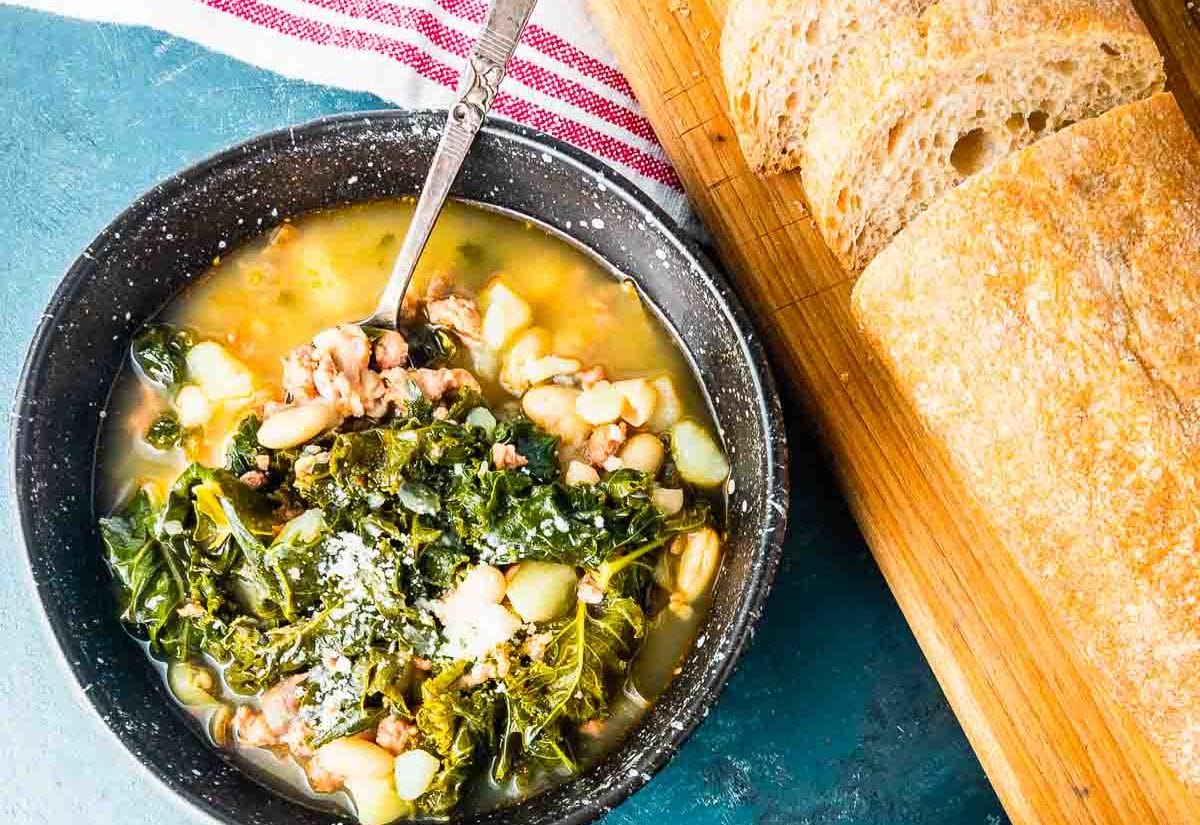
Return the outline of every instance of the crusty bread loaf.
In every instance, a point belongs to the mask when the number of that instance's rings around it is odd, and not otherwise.
[[[945,191],[997,159],[1069,123],[1082,120],[1163,89],[1162,60],[1153,41],[1127,0],[941,0],[918,19],[900,18],[866,42],[834,80],[810,121],[802,168],[805,186],[817,223],[833,251],[850,271],[858,271],[912,218]]]
[[[734,0],[726,14],[721,43],[721,63],[734,127],[749,165],[757,172],[774,174],[799,166],[811,112],[822,99],[834,74],[843,66],[861,40],[900,16],[917,15],[934,0]]]
[[[1200,150],[1172,96],[1163,94],[1068,128],[1007,159],[949,193],[908,226],[864,272],[853,291],[853,307],[872,344],[1002,541],[1045,600],[1049,610],[1186,783],[1200,791],[1200,439]]]

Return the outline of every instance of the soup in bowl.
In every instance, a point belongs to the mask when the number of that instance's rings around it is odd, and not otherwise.
[[[155,190],[109,227],[67,276],[29,353],[15,427],[16,488],[34,579],[56,637],[88,698],[139,761],[194,803],[229,822],[383,822],[448,817],[464,821],[580,822],[596,817],[650,778],[707,711],[731,670],[764,598],[778,556],[786,492],[777,402],[760,354],[732,297],[644,199],[593,161],[509,126],[489,126],[457,187],[463,201],[442,215],[396,331],[362,327],[394,257],[437,130],[437,115],[387,113],[321,122],[235,148]]]
[[[202,721],[215,744],[273,772],[300,794],[347,804],[365,825],[507,804],[568,777],[605,753],[663,690],[688,649],[720,564],[727,464],[698,385],[676,345],[631,282],[616,281],[580,252],[526,223],[456,204],[443,215],[407,297],[398,331],[353,325],[382,289],[412,208],[402,201],[333,209],[292,221],[222,258],[136,337],[102,432],[100,474],[111,508],[98,524],[128,623],[145,636],[149,653],[164,658],[171,694]]]

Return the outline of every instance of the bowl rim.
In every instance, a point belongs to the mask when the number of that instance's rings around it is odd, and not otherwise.
[[[755,390],[755,417],[761,421],[768,441],[764,448],[768,498],[764,527],[752,552],[756,559],[741,591],[749,596],[731,621],[729,654],[704,677],[685,713],[682,727],[674,728],[666,745],[645,753],[636,766],[602,792],[569,808],[557,821],[561,825],[585,825],[605,815],[646,785],[674,756],[716,704],[745,653],[772,586],[782,554],[788,519],[789,481],[789,454],[780,396],[756,327],[720,267],[665,211],[623,173],[567,142],[500,117],[488,117],[480,131],[503,142],[512,142],[543,151],[599,180],[642,213],[662,236],[681,247],[715,295],[748,362],[755,367],[751,380]],[[19,457],[28,453],[32,431],[25,424],[36,401],[26,389],[45,365],[60,314],[68,308],[91,265],[92,249],[118,235],[120,227],[194,184],[196,179],[251,155],[268,150],[273,141],[340,128],[348,124],[434,118],[439,125],[447,115],[447,109],[390,107],[330,115],[260,133],[206,156],[154,184],[111,220],[67,268],[47,303],[29,343],[15,389],[9,435],[10,512],[15,516],[26,582],[35,597],[41,626],[61,670],[69,672],[71,696],[96,726],[106,732],[138,769],[194,812],[222,825],[234,822],[181,781],[139,758],[121,733],[106,721],[102,706],[83,686],[83,664],[67,656],[68,629],[44,598],[34,572],[32,509],[20,493],[35,477]],[[584,241],[573,239],[576,246],[589,247]]]

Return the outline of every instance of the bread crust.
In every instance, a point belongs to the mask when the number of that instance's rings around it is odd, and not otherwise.
[[[916,218],[866,270],[853,290],[853,308],[869,340],[1001,540],[1077,647],[1193,791],[1200,790],[1200,422],[1200,149],[1172,96],[1160,94],[1058,132],[972,178]]]
[[[1162,90],[1163,76],[1156,45],[1128,0],[942,0],[918,17],[901,17],[863,43],[832,83],[811,116],[802,167],[806,191],[816,220],[834,252],[849,271],[860,271],[894,233],[870,233],[871,223],[880,221],[879,215],[866,214],[867,236],[859,240],[863,227],[855,222],[855,208],[846,209],[846,191],[852,201],[861,194],[851,183],[862,173],[869,179],[890,161],[881,148],[891,126],[929,108],[929,104],[959,87],[958,76],[1000,54],[1028,56],[1032,64],[1050,48],[1079,55],[1092,55],[1098,42],[1119,44],[1122,54],[1116,61],[1156,62],[1157,76],[1138,96]],[[948,167],[955,140],[953,136],[941,150],[929,153],[939,167]],[[1079,120],[1104,110],[1087,111],[1087,101],[1079,100],[1067,120]],[[1010,84],[997,83],[983,95],[1000,97],[1013,93]],[[1025,145],[1037,136],[1029,135],[1016,145]]]

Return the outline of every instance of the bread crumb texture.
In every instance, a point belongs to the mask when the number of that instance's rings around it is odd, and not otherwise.
[[[1200,789],[1200,560],[1197,550],[1200,498],[1200,152],[1172,95],[1161,94],[1063,130],[969,180],[919,216],[867,269],[854,289],[853,307],[869,338],[999,535],[1059,621],[1191,789]]]
[[[799,167],[811,112],[823,98],[833,78],[866,37],[903,15],[919,15],[933,0],[734,0],[726,14],[721,44],[722,71],[729,96],[731,118],[748,163],[757,173],[774,174]]]
[[[1011,153],[1059,129],[1163,90],[1163,63],[1157,47],[1128,0],[941,0],[918,17],[899,17],[861,43],[813,111],[804,146],[802,168],[805,187],[817,225],[846,269],[859,272],[903,227],[944,192]]]

